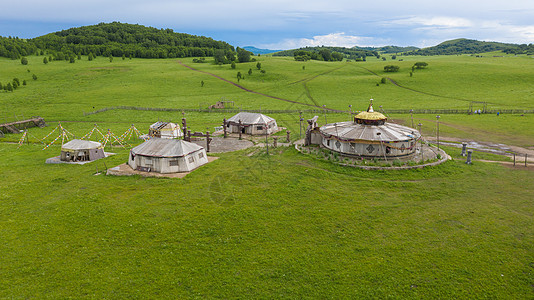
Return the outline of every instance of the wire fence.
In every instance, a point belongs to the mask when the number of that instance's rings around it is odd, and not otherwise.
[[[148,107],[126,106],[114,106],[104,108],[90,112],[83,112],[84,117],[85,116],[96,114],[112,110],[127,110],[150,111],[183,112],[221,113],[229,113],[248,112],[274,114],[293,113],[299,114],[300,112],[308,114],[316,113],[317,114],[344,114],[352,113],[349,111],[338,111],[318,109],[299,110],[297,109],[284,110],[266,109],[241,109],[237,108],[223,109],[195,108],[168,108]],[[473,114],[474,112],[469,109],[394,109],[385,111],[389,114],[461,114]],[[534,109],[529,110],[513,109],[491,109],[489,110],[481,111],[480,114],[534,114]]]

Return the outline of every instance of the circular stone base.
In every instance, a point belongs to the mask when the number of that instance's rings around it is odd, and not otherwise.
[[[308,149],[313,152],[318,151],[323,152],[329,152],[332,154],[326,157],[325,159],[341,165],[365,169],[378,169],[382,170],[393,169],[412,169],[438,165],[452,158],[442,149],[438,149],[437,147],[428,145],[423,145],[423,151],[418,147],[415,153],[406,156],[398,157],[362,157],[351,155],[347,155],[322,147],[306,147],[296,142],[295,147],[300,153],[308,154],[306,150],[303,152],[304,149]],[[386,164],[391,162],[392,166],[385,166],[379,164]],[[375,162],[380,165],[369,165],[366,163],[371,163]],[[335,162],[335,155],[339,156]],[[401,163],[402,165],[394,166]],[[408,163],[412,165],[404,165]]]

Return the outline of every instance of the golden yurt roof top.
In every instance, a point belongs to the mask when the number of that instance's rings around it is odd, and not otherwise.
[[[355,119],[358,120],[369,120],[373,121],[380,120],[385,120],[388,118],[381,113],[373,111],[372,103],[372,99],[371,98],[369,106],[367,110],[368,111],[361,112],[355,116]]]

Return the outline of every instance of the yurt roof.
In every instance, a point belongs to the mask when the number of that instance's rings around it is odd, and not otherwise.
[[[240,119],[242,123],[243,124],[268,124],[276,120],[260,113],[240,112],[227,120],[229,121],[227,122],[239,123]]]
[[[327,138],[332,137],[337,138],[343,141],[359,142],[363,141],[384,142],[389,142],[406,141],[414,139],[418,139],[421,135],[416,129],[392,123],[386,123],[382,125],[368,125],[353,123],[355,122],[342,122],[324,125],[320,128],[320,132]]]
[[[361,112],[355,116],[356,119],[369,120],[383,120],[387,119],[382,113],[376,112],[371,112],[363,111],[365,112]]]
[[[131,149],[131,152],[137,155],[149,156],[156,157],[180,157],[185,156],[193,152],[203,149],[204,148],[200,146],[183,140],[169,139],[152,138],[143,143]]]
[[[77,139],[74,139],[62,145],[62,150],[80,150],[95,149],[102,148],[102,144],[98,142],[93,141],[89,141]]]
[[[155,123],[151,125],[150,124],[150,128],[158,130],[159,129],[161,129],[167,127],[173,128],[176,127],[176,124],[169,122],[168,122],[159,121]]]

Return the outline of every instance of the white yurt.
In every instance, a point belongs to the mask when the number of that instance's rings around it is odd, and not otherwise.
[[[240,112],[239,113],[228,119],[226,123],[227,128],[230,133],[239,133],[240,129],[242,133],[252,135],[262,135],[274,133],[278,131],[278,127],[275,119],[260,113]],[[241,122],[241,129],[240,126],[240,120]]]
[[[174,123],[159,121],[149,126],[149,136],[152,137],[156,137],[169,139],[173,139],[178,138],[183,136],[183,133],[178,125]]]
[[[129,166],[133,169],[142,171],[164,173],[188,172],[202,165],[208,163],[206,152],[204,148],[195,144],[183,140],[171,139],[151,138],[151,139],[131,149],[128,162]]]
[[[89,141],[77,139],[74,139],[62,145],[60,159],[61,161],[74,162],[91,161],[106,157],[101,143],[93,141]]]
[[[354,117],[354,121],[342,122],[327,124],[319,128],[322,138],[322,146],[333,151],[346,155],[353,156],[383,158],[409,156],[415,153],[417,141],[422,137],[416,129],[392,123],[388,123],[386,117],[381,113],[373,111],[372,100],[368,110],[360,113]]]

